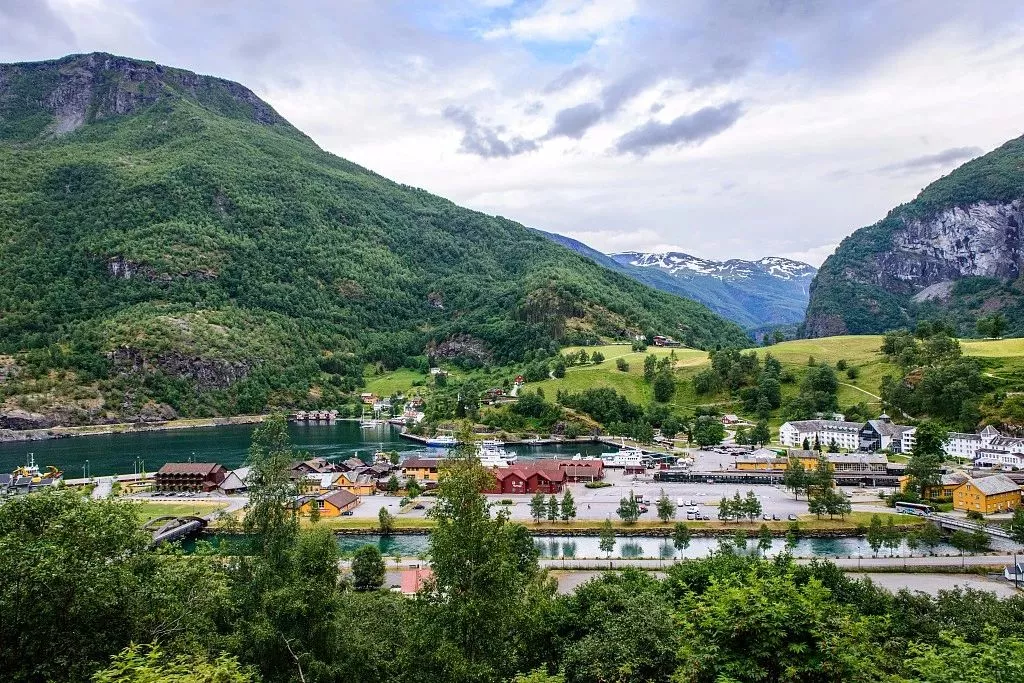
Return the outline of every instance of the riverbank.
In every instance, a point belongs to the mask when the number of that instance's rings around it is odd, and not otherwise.
[[[0,442],[38,441],[83,436],[89,436],[167,431],[187,429],[196,429],[236,425],[256,424],[264,421],[268,416],[267,414],[224,417],[181,419],[151,422],[117,423],[73,426],[28,430],[0,430]]]

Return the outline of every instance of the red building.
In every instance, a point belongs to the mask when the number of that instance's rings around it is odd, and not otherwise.
[[[214,463],[165,463],[155,475],[155,486],[158,490],[181,491],[210,491],[217,488],[226,477],[228,472],[224,466]]]
[[[525,464],[503,469],[495,469],[496,487],[486,493],[507,494],[558,493],[562,491],[566,478],[563,468],[533,464]]]

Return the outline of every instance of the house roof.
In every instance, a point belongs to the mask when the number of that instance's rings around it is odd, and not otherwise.
[[[503,480],[511,476],[515,476],[521,479],[525,480],[534,475],[541,475],[550,481],[564,481],[566,474],[565,468],[557,467],[552,467],[539,464],[524,464],[502,469],[497,469],[494,474],[498,480]]]
[[[189,463],[166,463],[158,470],[157,475],[172,475],[176,474],[189,475],[207,476],[221,469],[224,469],[222,465],[215,463]]]
[[[996,495],[1014,492],[1020,492],[1020,487],[1015,481],[1004,475],[993,475],[993,476],[973,478],[968,478],[964,481],[973,485],[981,492],[986,495]]]
[[[892,437],[901,436],[904,432],[917,429],[915,427],[904,425],[899,425],[891,422],[886,419],[880,419],[876,420],[869,420],[868,423],[879,435]]]
[[[986,436],[1000,436],[1001,434],[997,429],[990,425],[987,425],[980,433],[981,435]]]
[[[333,505],[335,507],[340,509],[358,501],[358,497],[350,492],[343,490],[338,490],[316,496],[318,500],[322,500]]]
[[[961,472],[952,472],[941,476],[941,484],[944,486],[958,485],[963,483],[968,479],[967,475]]]
[[[417,593],[424,583],[434,576],[432,572],[429,568],[410,568],[401,571],[401,582],[400,586],[402,594],[411,595]]]
[[[438,467],[440,459],[434,458],[409,458],[401,463],[401,468],[426,468],[430,469]]]

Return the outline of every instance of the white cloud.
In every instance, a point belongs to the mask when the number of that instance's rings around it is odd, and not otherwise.
[[[511,21],[508,25],[486,31],[484,36],[491,39],[513,37],[521,40],[565,42],[597,38],[634,16],[638,4],[633,0],[546,0],[533,14]]]

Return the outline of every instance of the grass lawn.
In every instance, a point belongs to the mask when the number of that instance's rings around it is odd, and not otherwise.
[[[408,393],[412,388],[415,381],[423,382],[428,381],[427,377],[419,372],[404,368],[373,377],[368,377],[365,390],[379,396],[390,396],[395,393]]]
[[[158,517],[170,515],[181,516],[203,516],[227,507],[227,503],[201,501],[200,500],[187,502],[134,501],[138,507],[140,517],[144,522]]]

